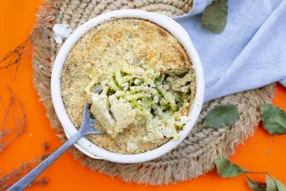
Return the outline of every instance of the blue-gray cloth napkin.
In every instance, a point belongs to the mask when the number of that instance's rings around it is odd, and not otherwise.
[[[286,87],[286,0],[229,0],[229,7],[228,12],[227,25],[223,33],[216,34],[201,27],[201,14],[204,9],[212,0],[194,0],[193,9],[188,15],[173,18],[187,30],[200,56],[204,70],[206,87],[205,102],[217,98],[227,95],[264,86],[278,81]]]

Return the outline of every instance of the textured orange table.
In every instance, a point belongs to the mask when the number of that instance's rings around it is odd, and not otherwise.
[[[49,178],[48,184],[42,187],[37,186],[26,189],[29,190],[48,190],[50,191],[63,190],[71,191],[76,190],[107,190],[126,191],[156,190],[168,191],[175,190],[185,191],[196,190],[212,190],[229,191],[248,190],[244,176],[228,179],[222,179],[214,172],[200,177],[194,180],[184,182],[174,185],[156,187],[126,183],[122,182],[118,179],[113,179],[100,173],[91,171],[82,166],[79,161],[73,159],[71,153],[66,153],[42,175]],[[31,58],[27,58],[21,62],[16,80],[13,80],[14,68],[0,71],[0,92],[2,96],[7,95],[7,90],[3,84],[8,83],[25,106],[27,114],[27,128],[26,132],[11,143],[4,151],[0,153],[0,176],[2,176],[19,166],[21,162],[42,156],[43,151],[42,144],[46,141],[51,144],[51,149],[54,149],[60,145],[60,142],[51,128],[48,120],[45,115],[45,110],[40,102],[32,83],[32,73]],[[259,171],[267,171],[286,184],[286,154],[285,150],[286,142],[286,135],[277,137],[268,135],[260,126],[256,131],[254,136],[248,139],[245,143],[236,149],[236,154],[230,157],[232,161],[252,170]],[[35,15],[42,0],[1,0],[0,13],[0,58],[23,41],[28,35],[32,29],[35,21]],[[286,110],[286,89],[278,85],[276,89],[275,104]],[[254,179],[263,181],[263,176],[252,176]]]

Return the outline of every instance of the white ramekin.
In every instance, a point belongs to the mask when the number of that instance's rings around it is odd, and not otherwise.
[[[101,23],[116,18],[138,18],[148,20],[157,24],[164,28],[179,40],[187,52],[195,68],[196,76],[196,95],[194,101],[193,99],[192,107],[189,114],[190,118],[182,131],[180,131],[180,140],[171,140],[158,148],[139,154],[119,154],[108,151],[97,146],[86,138],[81,138],[75,145],[75,147],[88,156],[93,158],[102,159],[114,162],[125,163],[135,163],[147,161],[157,158],[165,154],[175,148],[178,144],[184,140],[194,126],[199,115],[202,107],[204,96],[204,77],[201,62],[198,54],[189,36],[182,26],[169,17],[160,14],[147,12],[139,10],[119,10],[116,11],[105,13],[90,20],[75,30],[72,34],[65,42],[61,48],[57,56],[52,69],[51,86],[51,91],[52,99],[56,113],[64,129],[66,136],[69,138],[77,132],[77,130],[71,121],[66,111],[62,100],[61,91],[61,82],[60,78],[63,67],[68,54],[72,48],[83,35],[91,29]]]

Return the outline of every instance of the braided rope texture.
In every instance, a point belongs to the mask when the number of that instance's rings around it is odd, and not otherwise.
[[[132,182],[155,185],[175,183],[197,177],[214,169],[214,160],[219,158],[226,157],[234,153],[234,148],[240,144],[248,137],[252,135],[261,118],[257,109],[262,104],[271,102],[274,92],[274,84],[258,89],[232,95],[209,102],[205,104],[197,124],[189,135],[177,148],[158,159],[152,161],[139,164],[125,164],[113,163],[108,161],[93,159],[84,155],[74,148],[71,149],[76,159],[81,160],[83,165],[92,170],[99,171],[112,177],[118,177],[127,182]],[[156,12],[170,16],[183,15],[192,9],[192,0],[45,0],[37,16],[37,23],[32,34],[33,56],[33,64],[34,72],[33,77],[34,85],[47,111],[47,115],[51,122],[52,126],[56,131],[61,140],[66,140],[62,127],[56,116],[51,100],[50,87],[51,70],[53,62],[61,45],[55,43],[53,39],[54,35],[52,29],[53,25],[57,23],[62,24],[66,23],[70,25],[73,30],[88,20],[102,13],[114,10],[123,9],[141,9],[152,12]],[[237,106],[240,112],[240,118],[231,128],[215,129],[203,128],[202,123],[209,110],[218,105],[232,103]]]

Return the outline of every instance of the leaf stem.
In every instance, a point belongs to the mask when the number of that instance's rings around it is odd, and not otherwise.
[[[244,173],[251,174],[268,174],[268,172],[257,172],[251,171],[247,171]]]

